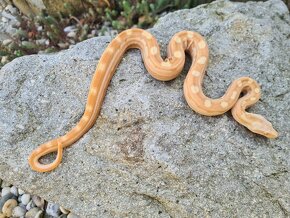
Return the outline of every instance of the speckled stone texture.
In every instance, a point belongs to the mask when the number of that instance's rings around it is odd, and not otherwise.
[[[233,79],[243,76],[250,76],[258,81],[262,89],[262,99],[248,110],[264,116],[271,121],[281,135],[275,140],[270,140],[249,131],[234,120],[229,112],[218,117],[206,117],[193,112],[187,104],[183,96],[182,85],[191,62],[188,57],[183,73],[176,79],[170,82],[161,82],[154,79],[147,73],[138,50],[131,50],[124,57],[108,89],[100,116],[92,129],[79,141],[65,150],[62,164],[52,173],[35,173],[28,167],[27,158],[32,150],[40,144],[65,133],[77,123],[84,111],[89,85],[99,58],[112,38],[100,37],[88,40],[78,44],[69,50],[49,55],[36,55],[19,58],[3,67],[0,73],[0,177],[27,191],[58,203],[83,217],[256,217],[290,217],[290,59],[290,17],[286,7],[281,0],[272,0],[265,2],[234,3],[227,1],[219,1],[188,10],[182,10],[166,15],[149,31],[157,37],[165,57],[168,40],[177,32],[183,30],[197,31],[206,37],[210,50],[210,63],[204,82],[204,92],[211,97],[221,97]],[[46,157],[44,161],[52,160],[53,155]]]

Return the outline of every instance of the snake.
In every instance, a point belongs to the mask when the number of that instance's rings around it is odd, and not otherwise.
[[[139,49],[145,66],[152,77],[160,81],[169,81],[175,79],[181,72],[184,66],[185,62],[186,53],[190,55],[192,62],[184,82],[183,91],[186,101],[191,109],[202,115],[209,116],[215,116],[223,114],[230,110],[234,119],[239,123],[255,133],[270,138],[274,138],[278,137],[278,132],[273,128],[272,124],[261,115],[247,112],[246,109],[257,102],[261,96],[261,89],[258,83],[253,79],[249,77],[242,77],[235,80],[231,83],[223,96],[216,99],[209,98],[202,91],[202,83],[209,60],[209,50],[208,45],[203,36],[196,32],[184,30],[174,34],[169,43],[167,49],[167,58],[162,58],[157,40],[151,33],[145,30],[137,28],[131,28],[123,31],[116,36],[108,45],[104,51],[98,63],[91,82],[84,114],[76,125],[63,136],[53,139],[37,147],[30,155],[28,159],[29,164],[32,169],[38,172],[47,172],[56,168],[61,163],[64,148],[71,145],[81,138],[94,124],[99,114],[105,97],[106,91],[115,72],[117,67],[126,51],[130,49]],[[40,158],[52,152],[57,152],[55,160],[47,164],[40,163]]]

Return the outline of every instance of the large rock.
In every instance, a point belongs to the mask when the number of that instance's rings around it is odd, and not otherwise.
[[[229,113],[216,117],[206,117],[193,112],[187,104],[183,96],[182,85],[190,64],[189,58],[181,76],[170,82],[161,82],[154,79],[146,72],[139,51],[133,50],[125,55],[110,85],[102,109],[101,114],[93,128],[79,141],[65,150],[62,164],[52,173],[35,173],[28,167],[27,158],[33,149],[43,142],[64,134],[76,124],[84,111],[89,85],[99,58],[112,38],[106,37],[95,38],[80,43],[69,50],[50,55],[36,55],[19,58],[3,67],[0,76],[0,138],[0,177],[27,191],[58,203],[84,217],[203,217],[207,216],[220,217],[285,217],[290,215],[290,146],[290,18],[286,7],[281,0],[272,0],[265,2],[234,3],[229,1],[219,1],[192,9],[174,12],[164,17],[150,30],[157,38],[165,55],[167,44],[174,33],[185,29],[200,32],[206,38],[210,48],[210,63],[204,83],[205,93],[212,97],[220,97],[234,79],[243,76],[250,76],[258,81],[262,88],[262,99],[249,110],[263,115],[269,119],[280,134],[279,138],[270,140],[249,131],[235,121]],[[50,156],[44,159],[53,160]]]

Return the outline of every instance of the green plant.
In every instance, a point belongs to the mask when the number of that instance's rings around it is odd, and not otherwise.
[[[3,57],[4,62],[10,61],[17,57],[24,55],[34,54],[41,51],[48,52],[52,52],[67,48],[70,44],[74,44],[87,38],[94,37],[96,33],[103,34],[107,31],[107,25],[118,31],[133,27],[147,28],[153,25],[162,13],[187,8],[191,8],[201,4],[210,2],[213,0],[83,0],[83,7],[85,7],[85,12],[77,16],[73,15],[77,8],[68,3],[64,3],[64,8],[71,12],[67,14],[59,13],[51,15],[44,11],[39,15],[34,17],[19,16],[18,18],[20,25],[16,33],[10,37],[12,42],[7,46],[0,45],[0,61]],[[72,25],[75,27],[74,34],[69,35],[64,32],[64,28]],[[290,7],[290,0],[284,0],[287,6]],[[0,62],[0,67],[4,64]],[[102,25],[106,22],[105,26]]]
[[[34,54],[42,51],[47,53],[57,51],[66,48],[70,45],[94,36],[91,32],[97,29],[99,33],[104,34],[106,30],[102,23],[107,22],[114,29],[119,31],[136,26],[140,28],[147,28],[154,24],[160,13],[177,9],[192,7],[193,5],[197,4],[196,0],[156,0],[158,1],[150,0],[149,1],[143,0],[84,0],[86,7],[86,12],[76,17],[73,15],[77,9],[72,4],[64,3],[64,8],[71,12],[67,15],[60,12],[52,15],[44,10],[40,15],[33,17],[19,16],[20,25],[17,31],[11,38],[11,43],[7,46],[0,45],[0,61],[3,57],[4,63],[0,63],[0,67],[6,62],[12,60],[17,57],[24,55]],[[75,29],[74,34],[69,35],[64,32],[64,28],[73,24]]]
[[[119,31],[129,28],[135,25],[140,28],[146,28],[152,26],[156,21],[161,13],[165,11],[170,11],[179,9],[190,8],[195,6],[199,4],[200,2],[196,0],[159,0],[155,1],[137,0],[123,0],[119,1],[112,1],[112,7],[108,7],[103,10],[102,8],[98,8],[97,11],[102,18],[103,21],[107,21],[111,24],[113,28]],[[201,1],[202,2],[210,2],[211,0]]]

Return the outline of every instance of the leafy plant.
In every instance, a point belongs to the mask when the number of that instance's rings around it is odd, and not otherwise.
[[[200,4],[211,2],[213,0],[83,0],[85,12],[77,16],[73,14],[78,10],[74,6],[68,3],[64,3],[64,7],[71,13],[65,14],[61,13],[53,14],[49,14],[45,10],[39,16],[31,17],[19,16],[18,18],[20,25],[15,35],[11,36],[11,43],[5,46],[0,44],[0,67],[7,62],[12,60],[17,57],[24,55],[33,54],[40,52],[52,52],[67,48],[71,45],[83,40],[105,33],[108,27],[120,31],[132,27],[147,28],[153,25],[162,13],[166,13],[175,10],[194,7]],[[75,27],[73,33],[64,32],[64,28],[69,26]],[[284,0],[286,4],[290,7],[290,0]]]

